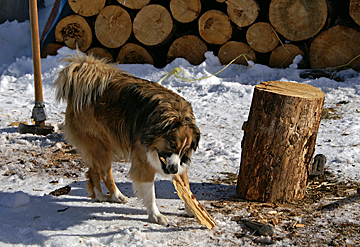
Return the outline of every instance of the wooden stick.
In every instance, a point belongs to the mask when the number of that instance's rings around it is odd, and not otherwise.
[[[185,184],[181,177],[177,174],[175,174],[174,177],[173,183],[178,195],[180,199],[182,199],[189,208],[193,214],[194,214],[196,219],[200,225],[204,225],[209,229],[211,229],[216,226],[216,222],[214,220],[209,214],[202,206],[190,190]]]

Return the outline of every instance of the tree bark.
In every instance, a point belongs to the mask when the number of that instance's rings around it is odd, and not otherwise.
[[[131,9],[140,9],[147,5],[150,1],[151,0],[135,0],[131,1],[127,0],[117,0],[120,4]]]
[[[269,18],[272,25],[275,29],[278,32],[282,35],[287,39],[293,41],[299,41],[307,39],[312,37],[316,35],[323,27],[327,19],[328,9],[326,0],[311,1],[299,0],[272,0],[270,4],[269,11]]]
[[[150,64],[154,65],[154,61],[151,55],[147,52],[145,48],[144,48],[139,45],[132,43],[127,43],[121,48],[116,60],[116,62],[120,63],[121,64]]]
[[[246,33],[246,37],[247,41],[251,48],[258,52],[262,53],[266,53],[271,51],[275,49],[279,43],[279,39],[277,35],[274,30],[269,23],[263,22],[259,22],[250,26]]]
[[[132,30],[132,25],[131,18],[127,11],[119,6],[114,5],[110,5],[101,10],[96,19],[94,29],[95,27],[95,33],[98,40],[101,44],[108,48],[117,48],[123,45],[127,41],[131,34]]]
[[[57,42],[64,42],[69,48],[74,49],[78,48],[80,51],[85,52],[90,46],[92,42],[92,33],[91,29],[89,25],[84,18],[79,15],[69,15],[61,20],[57,25],[55,31],[55,37]]]
[[[226,1],[227,7],[227,12],[231,20],[239,27],[243,27],[251,25],[256,19],[258,15],[259,9],[258,5],[257,4],[254,0],[228,0]]]
[[[311,68],[316,69],[323,69],[325,68],[342,66],[348,63],[353,59],[357,58],[347,66],[356,69],[360,69],[360,58],[355,57],[360,55],[360,32],[357,31],[347,26],[337,25],[321,33],[315,38],[311,44],[310,48],[309,57]]]
[[[170,3],[170,10],[174,19],[182,23],[188,23],[196,19],[199,15],[201,11],[201,4],[200,0],[171,0]]]
[[[192,35],[187,35],[179,38],[174,41],[171,45],[168,51],[167,56],[167,62],[169,63],[176,58],[180,57],[185,59],[190,62],[189,63],[193,65],[197,65],[201,63],[205,60],[205,56],[204,55],[207,50],[207,46],[206,45],[201,39],[196,36]]]
[[[304,84],[276,81],[269,81],[255,86],[252,103],[248,120],[243,124],[244,135],[242,143],[242,152],[240,169],[237,186],[237,194],[241,197],[251,200],[265,202],[289,202],[302,199],[305,193],[308,175],[315,149],[316,140],[322,112],[325,96],[323,92],[312,86]]]
[[[68,2],[71,8],[75,13],[85,17],[93,16],[98,14],[105,6],[106,0],[69,0]]]
[[[140,11],[139,11],[134,20],[133,27],[134,34],[137,40],[146,45],[151,46],[157,45],[161,43],[168,37],[171,32],[173,28],[173,22],[170,14],[163,6],[155,4],[144,6]]]
[[[270,56],[269,62],[269,66],[271,67],[282,68],[286,68],[290,65],[291,65],[294,59],[297,55],[302,55],[304,58],[304,52],[301,51],[300,48],[295,45],[291,44],[285,44],[283,45],[278,47],[274,50],[272,52]]]
[[[99,58],[106,58],[109,62],[113,62],[114,59],[113,58],[111,54],[106,49],[99,47],[93,47],[86,51],[86,54],[91,54],[96,57]]]
[[[199,32],[201,37],[207,42],[211,44],[223,44],[231,38],[232,34],[232,28],[229,17],[225,14],[217,10],[209,10],[202,15],[199,20]]]
[[[234,64],[239,64],[247,66],[248,64],[246,59],[244,58],[246,57],[247,59],[255,62],[256,60],[256,56],[255,52],[251,47],[246,44],[242,42],[232,41],[228,41],[228,42],[221,46],[218,53],[218,57],[222,65],[225,65],[229,63],[238,56],[242,54],[245,56],[245,57],[242,56],[235,60]]]

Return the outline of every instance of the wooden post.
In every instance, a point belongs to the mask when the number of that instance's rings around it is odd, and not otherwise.
[[[304,84],[276,81],[269,81],[255,86],[252,103],[248,120],[243,126],[244,136],[242,143],[242,152],[240,169],[237,187],[238,196],[251,200],[265,202],[280,202],[298,200],[304,198],[308,175],[315,149],[315,145],[322,112],[325,95],[322,91],[312,86]]]

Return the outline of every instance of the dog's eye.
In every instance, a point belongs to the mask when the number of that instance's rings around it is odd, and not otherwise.
[[[177,147],[176,143],[172,142],[170,142],[170,146],[172,149],[176,149]]]

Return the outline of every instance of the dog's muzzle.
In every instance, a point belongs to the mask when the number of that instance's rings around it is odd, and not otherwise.
[[[165,174],[176,174],[178,171],[178,165],[176,164],[166,164],[168,163],[164,157],[160,157],[159,159],[160,159],[162,170],[163,170]]]

